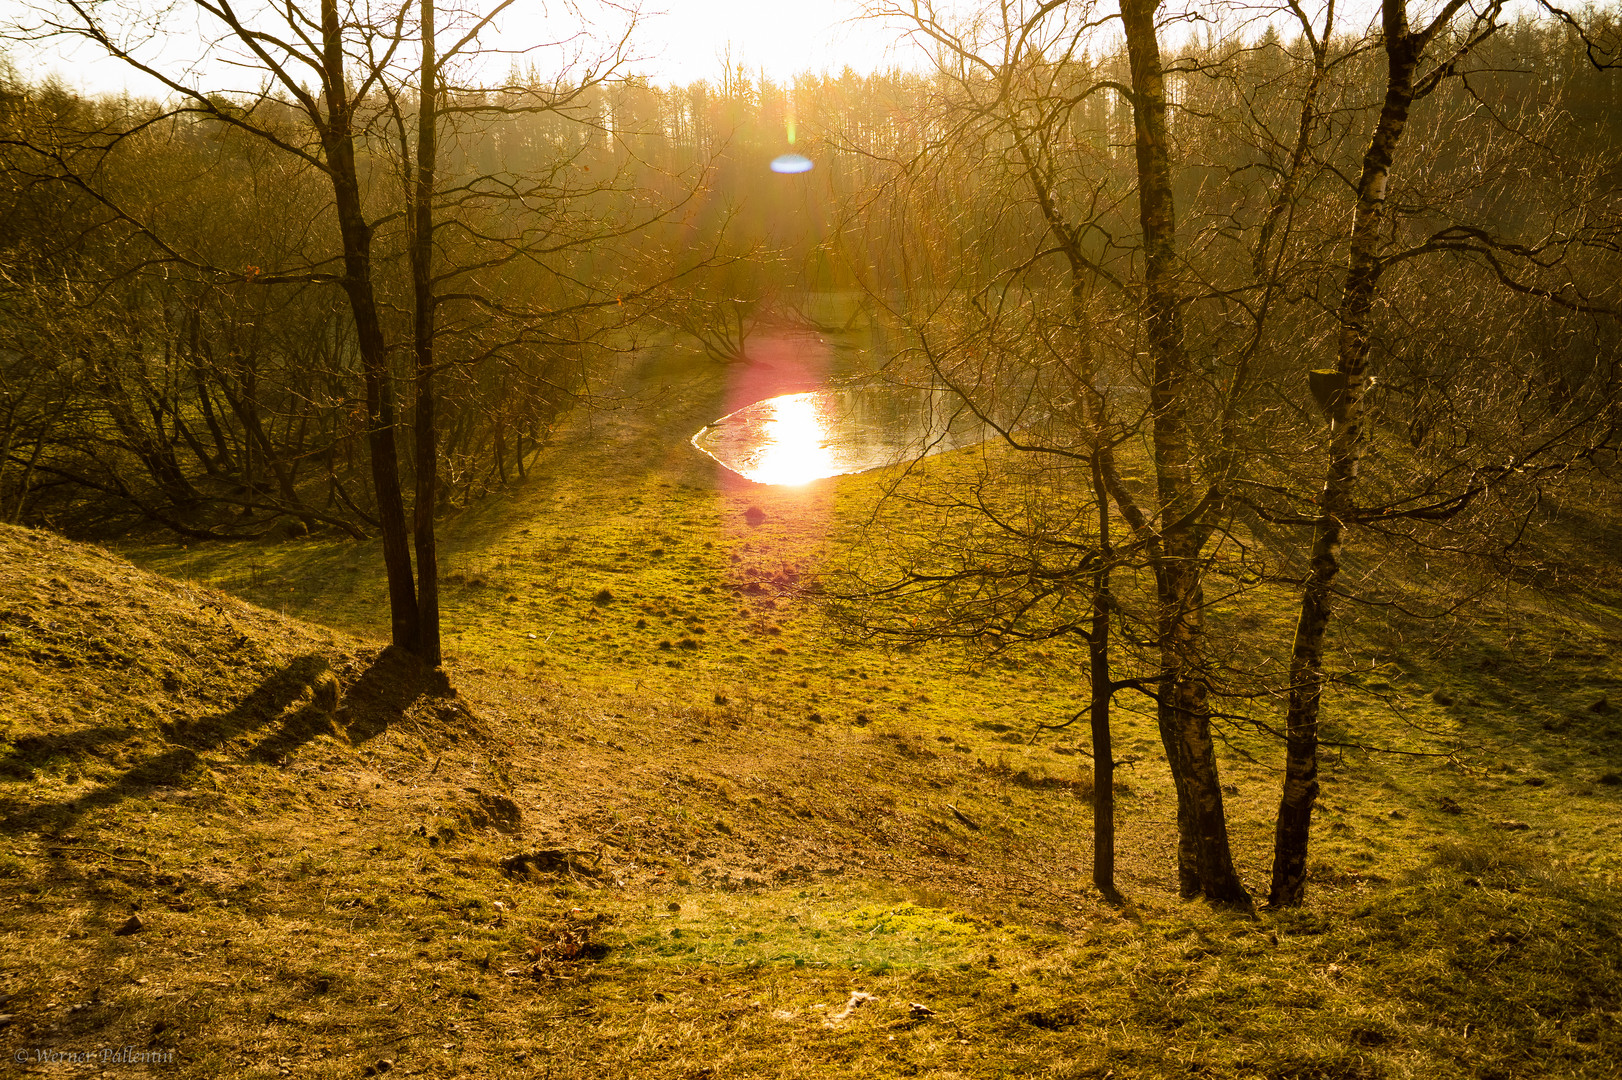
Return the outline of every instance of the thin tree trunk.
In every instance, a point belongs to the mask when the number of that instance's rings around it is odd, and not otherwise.
[[[434,522],[437,494],[436,402],[433,375],[434,301],[432,291],[433,204],[436,160],[436,72],[433,0],[421,0],[421,39],[422,61],[411,259],[414,297],[415,407],[415,454],[414,535],[417,565],[418,656],[431,667],[437,667],[442,660],[437,582],[437,558]]]
[[[33,450],[23,471],[18,490],[17,500],[10,519],[13,524],[21,523],[34,472],[45,447],[47,438],[67,409],[70,400],[65,395],[51,419],[40,431]],[[7,455],[9,459],[9,446]]]
[[[390,601],[392,643],[414,652],[418,649],[419,621],[409,541],[400,482],[392,381],[389,375],[387,349],[377,309],[372,279],[371,252],[372,231],[364,216],[360,195],[337,0],[322,0],[323,79],[329,117],[322,133],[344,252],[344,287],[355,323],[357,345],[361,356],[368,411],[367,436]]]
[[[247,395],[233,394],[221,379],[221,387],[228,404],[242,426],[245,442],[255,447],[274,481],[283,507],[300,520],[307,530],[314,530],[319,522],[298,494],[292,474],[285,463],[274,451],[273,445],[263,426],[257,401]]]
[[[1095,439],[1092,467],[1095,501],[1099,524],[1099,562],[1093,583],[1093,610],[1088,640],[1091,684],[1090,718],[1093,759],[1093,805],[1094,829],[1093,882],[1107,900],[1116,901],[1120,897],[1114,881],[1114,767],[1110,711],[1112,695],[1110,657],[1110,565],[1113,557],[1110,538],[1109,499],[1103,476],[1103,464],[1099,449],[1102,439]]]
[[[1332,430],[1328,465],[1313,537],[1309,575],[1304,586],[1292,650],[1290,693],[1285,726],[1285,779],[1277,818],[1269,903],[1278,907],[1299,906],[1304,900],[1310,823],[1317,796],[1318,730],[1323,680],[1323,646],[1331,616],[1332,585],[1338,574],[1344,519],[1351,508],[1364,444],[1363,398],[1367,383],[1371,312],[1381,268],[1377,249],[1385,220],[1385,193],[1389,174],[1414,98],[1414,74],[1426,39],[1409,32],[1404,0],[1384,0],[1384,25],[1388,71],[1386,99],[1361,168],[1348,269],[1340,305],[1335,393],[1327,410]]]
[[[192,322],[190,354],[192,371],[199,403],[216,449],[216,465],[227,473],[235,473],[240,477],[243,471],[232,448],[232,440],[218,421],[204,374],[204,362],[214,372],[223,386],[223,376],[213,356],[212,351],[201,338],[198,318],[194,316]]]
[[[505,420],[499,412],[493,418],[493,453],[497,470],[501,483],[505,487],[510,482],[506,465],[506,451],[504,435]]]

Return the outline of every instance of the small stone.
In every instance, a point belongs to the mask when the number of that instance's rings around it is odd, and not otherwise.
[[[1443,691],[1437,690],[1431,696],[1434,703],[1440,706],[1446,707],[1454,704],[1454,700],[1450,695]]]
[[[1506,819],[1495,823],[1495,827],[1501,830],[1508,831],[1529,831],[1531,827],[1528,823],[1511,819]]]
[[[1608,714],[1614,712],[1615,708],[1608,700],[1606,696],[1603,695],[1588,707],[1589,711],[1599,714]]]
[[[127,936],[144,930],[145,926],[137,915],[132,915],[128,920],[112,932],[116,936]]]
[[[743,514],[748,524],[753,527],[758,527],[763,523],[767,515],[759,506],[750,505]]]

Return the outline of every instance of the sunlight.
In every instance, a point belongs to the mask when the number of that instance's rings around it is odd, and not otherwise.
[[[841,472],[828,445],[831,433],[818,406],[818,394],[804,393],[777,398],[771,402],[773,413],[763,426],[763,443],[754,464],[741,472],[746,478],[762,484],[800,485]]]

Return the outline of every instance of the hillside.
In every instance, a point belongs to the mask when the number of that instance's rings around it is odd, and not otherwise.
[[[857,477],[790,492],[734,487],[684,444],[729,389],[714,386],[596,418],[550,448],[528,482],[446,524],[448,684],[368,640],[377,609],[370,548],[341,540],[131,549],[148,568],[41,532],[0,527],[0,983],[7,1040],[40,1075],[516,1075],[600,1077],[852,1076],[1611,1077],[1622,1054],[1619,731],[1615,716],[1614,616],[1575,597],[1538,619],[1497,615],[1476,641],[1399,646],[1368,630],[1347,645],[1379,664],[1340,704],[1341,721],[1370,740],[1444,758],[1336,750],[1327,764],[1308,909],[1251,920],[1175,900],[1170,793],[1150,717],[1122,713],[1121,879],[1129,904],[1112,909],[1089,889],[1084,736],[1034,728],[1069,714],[1076,689],[1065,652],[1001,661],[837,642],[794,589],[871,505],[873,479]],[[1233,732],[1223,764],[1243,873],[1265,874],[1276,752],[1261,735]],[[121,1046],[173,1058],[83,1067],[38,1056]]]

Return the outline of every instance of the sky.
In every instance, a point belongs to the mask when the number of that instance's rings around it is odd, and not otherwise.
[[[861,71],[892,67],[909,53],[894,32],[860,16],[861,0],[648,0],[630,47],[634,71],[663,84],[685,84],[701,79],[717,81],[727,56],[755,79],[763,73],[775,82],[786,82],[802,70],[839,72],[847,65]],[[52,73],[72,88],[87,92],[155,92],[140,74],[84,45],[70,50],[59,44],[31,47],[4,33],[0,47],[24,75],[38,79]],[[511,47],[552,40],[579,27],[579,18],[559,4],[520,0],[504,17],[500,42]],[[203,53],[196,20],[183,2],[170,5],[160,27],[173,41],[166,54],[169,64],[183,66]],[[0,0],[0,25],[29,19],[29,0]],[[623,23],[624,14],[603,6],[593,18],[607,33]],[[240,72],[221,71],[216,89],[244,79]],[[537,65],[546,66],[546,52],[536,54]],[[148,9],[153,11],[168,0],[153,0]]]
[[[784,84],[803,71],[839,73],[846,65],[860,72],[922,65],[922,53],[893,26],[860,16],[864,0],[517,0],[487,44],[517,50],[543,42],[577,39],[583,25],[595,25],[599,37],[617,38],[626,21],[625,5],[639,3],[644,7],[628,49],[633,62],[626,69],[664,85],[717,80],[728,57],[753,80],[761,75]],[[50,5],[61,0],[0,0],[0,49],[25,76],[35,80],[54,74],[70,87],[89,93],[129,91],[140,95],[163,96],[159,87],[87,45],[66,52],[59,42],[32,48],[5,27],[30,20],[30,4]],[[168,46],[161,56],[165,70],[183,70],[207,52],[191,0],[79,0],[99,7],[136,12],[151,22],[153,12],[164,12],[156,24]],[[1186,0],[1191,10],[1220,18],[1231,28],[1253,35],[1271,18],[1293,35],[1294,25],[1280,18],[1281,0]],[[263,73],[255,64],[232,68],[215,63],[194,73],[205,89],[252,92]],[[1336,0],[1342,30],[1364,28],[1377,8],[1377,0]],[[467,81],[498,82],[511,67],[511,57],[497,54]],[[553,75],[569,45],[529,53],[541,74]],[[493,0],[437,0],[443,11],[460,5],[485,10]],[[1409,0],[1412,17],[1419,18],[1443,0]],[[232,0],[239,13],[286,0]],[[977,0],[937,0],[937,7],[963,9],[977,8]],[[402,0],[348,0],[387,11]],[[1306,0],[1303,6],[1321,23],[1324,0]],[[316,0],[292,0],[312,10]]]
[[[729,47],[735,62],[753,71],[763,70],[775,81],[784,83],[803,70],[839,72],[846,65],[861,71],[883,68],[894,62],[895,35],[874,22],[859,18],[860,4],[852,0],[827,0],[789,3],[766,0],[662,0],[666,13],[649,18],[647,39],[660,50],[652,60],[656,80],[684,83],[715,76]]]

